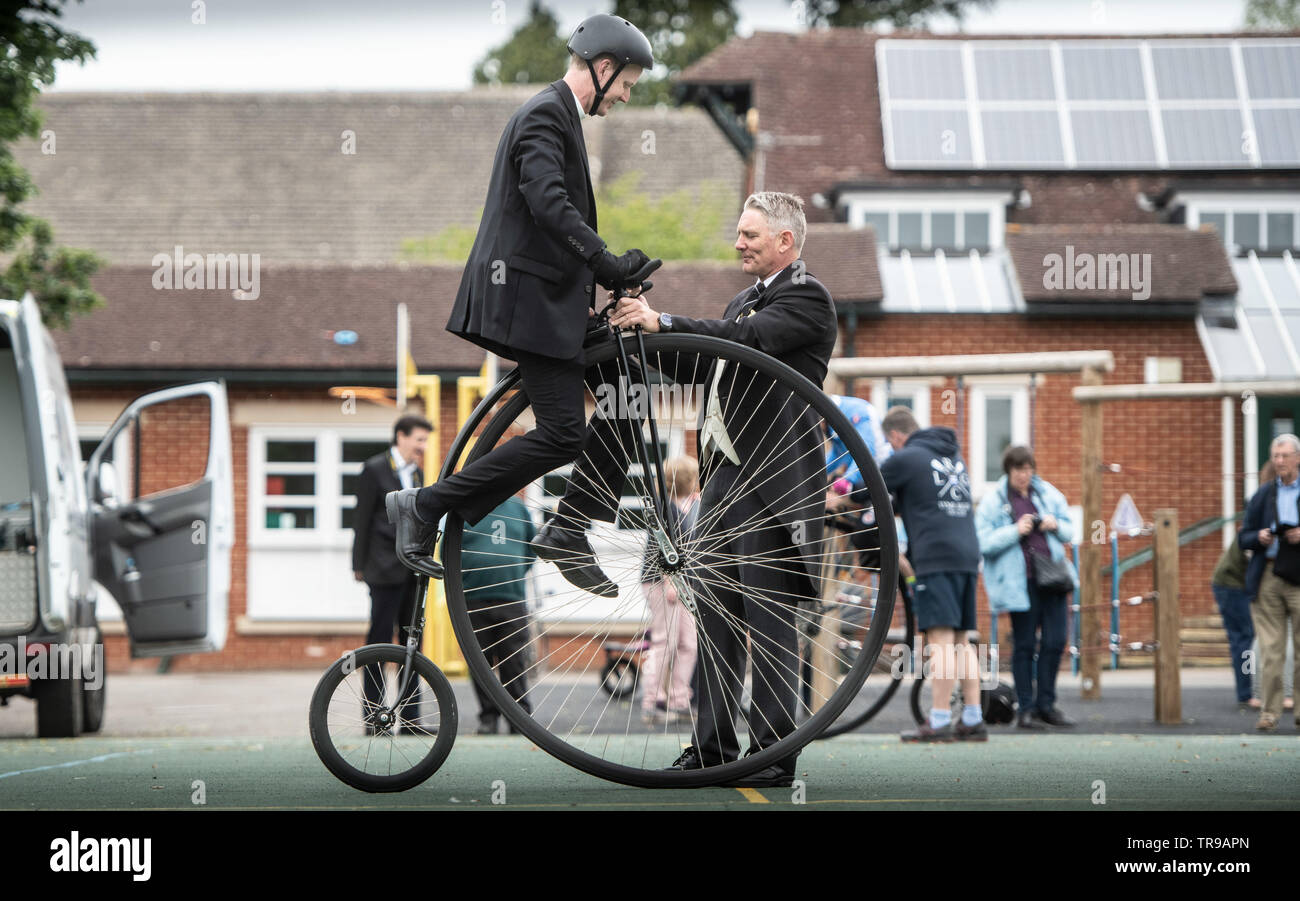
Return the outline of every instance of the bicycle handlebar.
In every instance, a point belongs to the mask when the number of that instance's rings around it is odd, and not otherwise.
[[[655,258],[649,261],[635,273],[630,276],[628,280],[619,285],[612,290],[613,299],[600,310],[598,318],[607,319],[609,313],[617,304],[620,299],[630,296],[629,289],[639,288],[637,296],[642,296],[653,288],[653,282],[646,278],[663,265],[662,259]]]

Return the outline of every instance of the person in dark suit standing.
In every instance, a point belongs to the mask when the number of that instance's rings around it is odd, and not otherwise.
[[[396,631],[398,644],[406,641],[402,631],[412,620],[417,576],[397,558],[394,545],[395,529],[387,520],[382,499],[389,491],[423,486],[423,473],[420,466],[432,425],[426,418],[407,414],[395,422],[392,447],[370,458],[363,464],[358,483],[353,521],[354,535],[352,566],[355,580],[366,582],[371,598],[370,624],[366,644],[393,642]],[[366,678],[364,689],[368,705],[378,703],[382,695],[377,678]],[[408,706],[402,715],[416,721],[419,713]]]
[[[699,436],[702,483],[699,522],[709,523],[704,542],[718,559],[699,561],[694,570],[714,573],[707,586],[697,589],[701,649],[696,746],[689,747],[671,767],[690,770],[737,759],[740,750],[734,722],[748,650],[744,633],[732,624],[745,623],[758,650],[753,654],[753,701],[749,724],[749,751],[756,753],[795,731],[800,665],[794,607],[788,599],[818,597],[825,488],[824,451],[820,417],[806,405],[792,402],[753,370],[741,366],[726,374],[713,367],[706,376],[707,404]],[[806,230],[802,199],[788,193],[764,192],[749,196],[738,222],[736,246],[745,272],[757,282],[729,302],[721,319],[707,320],[657,313],[641,298],[622,299],[610,321],[616,327],[710,335],[751,346],[794,368],[819,386],[824,380],[837,336],[836,310],[828,289],[808,272],[800,257]],[[727,785],[761,787],[792,785],[797,754]]]
[[[440,519],[451,510],[472,525],[532,481],[581,455],[586,443],[584,399],[586,371],[582,352],[599,285],[612,288],[631,282],[651,261],[638,249],[615,257],[597,232],[597,216],[581,122],[586,115],[607,116],[617,102],[626,102],[642,71],[653,66],[651,44],[635,26],[618,16],[594,15],[582,21],[567,44],[572,59],[566,75],[526,102],[508,121],[497,149],[483,214],[447,326],[449,331],[517,363],[538,427],[503,444],[459,472],[421,490],[402,491],[388,501],[397,524],[397,553],[420,571],[440,579],[443,567],[432,558]],[[618,589],[598,571],[585,532],[590,514],[580,509],[561,509],[557,521],[548,522],[536,547],[542,556],[590,560],[583,586],[611,597]],[[574,579],[574,567],[566,562],[566,575]]]

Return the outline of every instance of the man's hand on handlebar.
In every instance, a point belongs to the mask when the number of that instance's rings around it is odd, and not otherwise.
[[[654,333],[660,331],[659,313],[651,309],[644,298],[628,296],[620,299],[614,310],[610,312],[609,321],[611,326],[620,329],[632,329],[640,325],[646,332]]]
[[[639,249],[630,249],[621,256],[615,256],[606,249],[602,249],[590,258],[588,265],[595,273],[597,282],[606,289],[614,289],[626,286],[650,261],[649,257]]]

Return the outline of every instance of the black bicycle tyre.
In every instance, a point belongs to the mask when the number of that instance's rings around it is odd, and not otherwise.
[[[864,711],[851,719],[842,722],[838,721],[822,731],[818,739],[828,739],[842,735],[860,728],[868,722],[885,707],[897,692],[901,685],[907,678],[906,673],[900,673],[897,678],[890,678],[889,684],[875,701]],[[915,615],[913,606],[907,595],[900,592],[905,619],[904,639],[909,655],[915,644]],[[869,682],[870,676],[864,681]],[[898,605],[894,606],[896,613]]]
[[[374,664],[391,663],[400,666],[405,663],[406,648],[395,644],[373,644],[362,647],[334,662],[318,682],[310,703],[309,724],[311,740],[316,753],[329,772],[346,784],[361,791],[376,793],[404,791],[421,784],[436,772],[449,755],[456,737],[458,722],[457,706],[453,690],[445,675],[431,660],[417,652],[413,658],[416,671],[433,691],[438,707],[439,716],[437,737],[425,755],[411,767],[401,772],[384,775],[365,772],[352,766],[336,746],[328,722],[331,701],[336,690],[350,673]]]
[[[603,690],[615,700],[623,700],[635,696],[639,672],[635,663],[625,658],[620,658],[607,662],[599,675],[600,683]]]
[[[819,387],[793,369],[759,351],[734,342],[702,335],[644,335],[646,355],[683,353],[718,358],[743,366],[771,379],[814,409],[844,441],[861,472],[867,489],[876,506],[881,551],[880,582],[890,588],[880,594],[862,651],[842,682],[816,712],[783,739],[751,755],[727,763],[696,770],[655,770],[614,763],[583,751],[550,732],[519,705],[501,683],[478,643],[465,600],[459,563],[464,522],[454,513],[447,515],[442,548],[447,604],[453,628],[472,675],[479,681],[508,721],[540,748],[569,765],[608,781],[648,788],[693,788],[728,782],[766,768],[799,751],[834,721],[856,694],[879,655],[887,637],[896,591],[898,555],[893,515],[884,483],[864,442],[840,410]],[[440,477],[450,477],[473,438],[476,442],[466,458],[467,465],[492,448],[528,404],[523,390],[507,397],[520,383],[517,369],[508,374],[475,409],[448,451]],[[590,366],[612,361],[619,349],[613,340],[587,348],[586,363]],[[623,335],[624,349],[631,356],[639,351],[634,335]]]

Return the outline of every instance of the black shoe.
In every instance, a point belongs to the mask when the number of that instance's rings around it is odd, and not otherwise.
[[[749,787],[754,788],[787,787],[792,785],[794,778],[794,773],[778,764],[773,765],[749,775],[720,784],[724,787],[741,788]]]
[[[952,723],[950,722],[944,726],[936,729],[925,723],[915,730],[902,733],[899,739],[906,743],[946,743],[953,742],[955,737]]]
[[[477,735],[495,735],[498,731],[498,716],[479,716]]]
[[[1068,728],[1076,725],[1074,721],[1069,718],[1057,707],[1054,707],[1049,710],[1044,711],[1039,709],[1036,714],[1038,719],[1051,726],[1061,728]]]
[[[578,588],[606,598],[618,597],[618,588],[603,572],[595,561],[595,556],[585,533],[562,527],[553,518],[548,520],[539,533],[532,539],[531,546],[540,558],[554,562],[565,579]]]
[[[973,726],[967,726],[958,718],[954,728],[954,735],[957,741],[988,742],[989,734],[983,719]]]
[[[1016,724],[1017,728],[1042,731],[1045,727],[1038,720],[1033,713],[1026,711],[1021,711],[1017,716]]]
[[[385,499],[386,510],[388,521],[396,525],[396,554],[406,567],[432,578],[443,579],[444,568],[432,556],[440,534],[436,520],[428,522],[419,515],[416,508],[416,499],[420,489],[412,488],[389,492]]]
[[[704,765],[699,753],[697,749],[693,746],[688,746],[684,751],[672,764],[665,768],[665,770],[672,770],[685,771],[689,770],[702,769]]]

